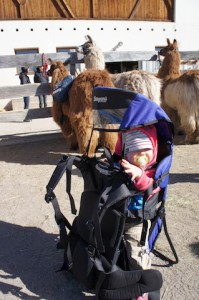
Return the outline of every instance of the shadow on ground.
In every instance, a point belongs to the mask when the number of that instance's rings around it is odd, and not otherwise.
[[[42,164],[51,165],[55,165],[62,156],[70,152],[72,154],[77,152],[70,151],[69,145],[67,145],[66,141],[61,135],[56,133],[55,138],[51,139],[36,141],[32,141],[28,143],[22,143],[10,145],[1,146],[0,156],[0,160],[9,163],[17,163],[25,165],[44,165]]]
[[[182,183],[192,182],[193,183],[199,183],[199,173],[188,173],[184,174],[178,173],[171,173],[169,179],[169,184]]]
[[[49,234],[38,228],[34,227],[24,227],[0,221],[0,227],[1,246],[0,249],[0,268],[3,272],[0,276],[0,290],[4,295],[9,294],[19,298],[20,299],[58,299],[56,295],[59,295],[59,300],[74,299],[88,299],[88,296],[84,295],[82,291],[82,288],[72,275],[66,272],[54,272],[61,267],[63,259],[63,250],[56,250],[56,240],[57,236],[53,234]],[[14,279],[17,279],[17,286],[12,284]],[[22,285],[26,287],[27,290],[22,289]],[[89,299],[94,299],[93,296],[89,296]]]

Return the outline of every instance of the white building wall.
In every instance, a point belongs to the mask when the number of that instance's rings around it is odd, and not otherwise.
[[[116,21],[76,20],[55,20],[5,21],[0,21],[0,38],[1,42],[0,51],[0,55],[11,55],[15,54],[15,49],[28,48],[38,48],[40,53],[56,53],[56,47],[64,47],[77,46],[85,42],[85,35],[89,34],[104,51],[111,51],[120,41],[123,45],[119,47],[117,51],[155,51],[155,47],[166,45],[166,38],[174,39],[178,40],[180,51],[199,51],[199,36],[198,32],[199,26],[199,0],[176,0],[175,7],[175,22],[151,22],[129,21]],[[18,74],[17,76],[15,67],[10,69],[0,69],[0,86],[11,85],[19,85]],[[30,76],[32,81],[33,82],[32,76]]]

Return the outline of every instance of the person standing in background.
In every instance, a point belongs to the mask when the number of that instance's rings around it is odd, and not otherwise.
[[[27,84],[31,83],[30,80],[29,76],[27,75],[28,73],[28,68],[22,67],[21,70],[20,75],[19,73],[20,84]],[[24,109],[29,109],[30,98],[29,96],[25,96],[23,97],[24,101]]]
[[[49,81],[48,76],[44,74],[43,67],[44,66],[38,66],[36,69],[34,77],[34,83],[47,83]],[[39,106],[40,108],[44,108],[47,107],[47,96],[45,95],[40,95],[38,96],[39,100]]]

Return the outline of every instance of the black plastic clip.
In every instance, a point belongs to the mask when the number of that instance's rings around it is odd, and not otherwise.
[[[54,192],[51,191],[50,193],[46,193],[45,197],[45,201],[48,203],[54,200],[55,199],[55,195]]]
[[[95,249],[92,245],[88,245],[87,250],[90,257],[94,257],[95,253]]]

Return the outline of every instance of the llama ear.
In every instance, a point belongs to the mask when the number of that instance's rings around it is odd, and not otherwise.
[[[167,44],[168,46],[172,43],[170,43],[170,40],[171,39],[167,38]]]
[[[93,41],[90,35],[87,35],[87,39],[90,40],[88,41],[92,43]]]
[[[173,48],[176,50],[178,50],[178,44],[176,39],[174,39],[173,42]]]
[[[96,46],[96,44],[93,40],[90,35],[87,35],[88,39],[89,42],[94,46]]]

